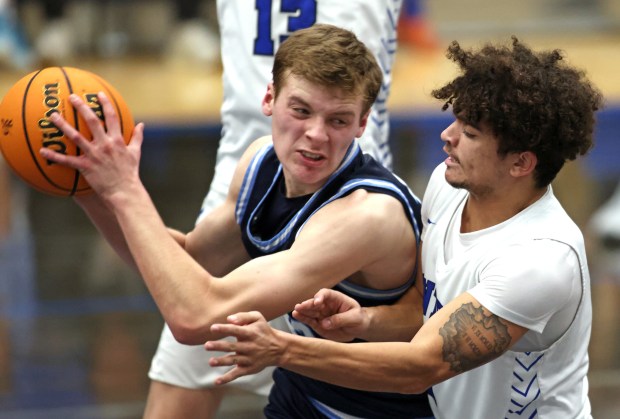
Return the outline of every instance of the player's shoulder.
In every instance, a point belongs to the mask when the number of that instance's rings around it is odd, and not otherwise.
[[[247,167],[250,163],[250,162],[258,152],[266,147],[272,143],[272,135],[260,137],[252,142],[246,149],[240,159],[239,165],[243,167]]]
[[[370,191],[362,188],[353,191],[345,196],[336,200],[323,209],[332,212],[336,212],[349,223],[359,225],[366,226],[366,228],[379,227],[385,224],[387,220],[393,221],[402,216],[405,221],[406,219],[401,202],[396,198],[389,194]]]
[[[246,154],[248,154],[252,156],[256,154],[259,150],[267,145],[273,144],[272,143],[272,137],[271,135],[267,135],[258,138],[251,143],[246,150]]]
[[[244,177],[254,157],[265,147],[271,144],[271,136],[264,136],[255,140],[249,145],[240,158],[233,176],[229,190],[229,195],[235,198],[238,194]]]

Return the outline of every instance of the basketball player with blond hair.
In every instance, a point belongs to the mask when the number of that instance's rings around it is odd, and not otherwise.
[[[40,151],[45,159],[79,170],[96,193],[74,198],[123,259],[137,267],[176,340],[194,345],[219,336],[210,333],[211,324],[224,321],[230,313],[251,309],[260,310],[272,319],[287,313],[295,302],[310,297],[322,287],[335,287],[365,306],[394,304],[414,285],[420,220],[420,202],[400,179],[361,150],[356,139],[363,134],[382,83],[382,73],[373,54],[352,32],[332,25],[318,24],[292,33],[277,50],[272,71],[273,76],[262,101],[263,114],[271,117],[273,134],[256,140],[243,155],[224,203],[206,216],[190,234],[167,230],[139,177],[140,150],[143,138],[143,124],[137,124],[128,147],[122,139],[119,120],[107,96],[99,94],[108,130],[103,128],[94,112],[75,94],[70,101],[87,123],[94,138],[89,141],[56,113],[49,118],[84,152],[79,156],[68,156],[43,147]],[[322,418],[326,415],[356,418],[430,417],[431,413],[426,396],[356,391],[276,370],[265,414],[268,418],[285,417]],[[291,318],[292,331],[301,336],[314,336],[314,332]],[[422,300],[416,291],[406,301],[418,310]],[[156,408],[157,414],[170,416],[165,405]]]
[[[281,42],[294,31],[308,27],[315,23],[329,23],[353,31],[375,55],[383,74],[383,82],[377,99],[372,106],[366,129],[358,141],[362,149],[388,168],[392,167],[392,157],[389,145],[389,114],[386,106],[391,85],[391,74],[397,46],[396,33],[402,0],[363,0],[341,1],[325,0],[265,1],[261,0],[249,1],[217,0],[217,8],[223,69],[222,135],[218,148],[214,176],[197,222],[224,201],[235,169],[242,154],[255,139],[271,133],[270,120],[262,112],[260,105],[265,86],[269,82],[274,55]],[[151,384],[147,419],[167,418],[157,415],[158,408],[150,408],[167,403],[171,409],[178,409],[173,416],[186,416],[181,412],[201,412],[202,419],[214,417],[223,396],[230,387],[264,396],[268,394],[272,384],[272,368],[255,375],[243,378],[226,387],[214,386],[213,381],[224,372],[223,368],[211,368],[208,363],[209,356],[201,345],[183,345],[175,340],[168,327],[164,326],[157,350],[153,358],[149,374]],[[289,330],[282,317],[271,322],[274,326],[284,330]]]

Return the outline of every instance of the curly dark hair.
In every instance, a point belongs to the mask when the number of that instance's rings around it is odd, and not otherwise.
[[[532,151],[537,156],[538,162],[534,174],[537,187],[544,187],[551,183],[566,161],[587,153],[592,148],[595,119],[594,114],[602,105],[603,97],[596,87],[586,78],[585,73],[562,62],[562,52],[558,50],[534,52],[513,36],[512,47],[485,44],[479,51],[465,50],[455,40],[448,48],[447,57],[459,65],[462,74],[444,86],[431,92],[433,97],[445,101],[443,111],[452,105],[454,114],[466,122],[475,126],[482,122],[490,126],[498,140],[498,155],[504,156],[512,152]]]

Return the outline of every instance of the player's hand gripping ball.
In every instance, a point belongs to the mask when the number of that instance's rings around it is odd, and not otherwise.
[[[0,104],[0,149],[7,163],[20,178],[39,191],[52,195],[67,196],[86,194],[92,191],[88,184],[78,171],[49,161],[40,155],[39,150],[44,147],[68,155],[81,155],[80,149],[55,126],[49,118],[54,112],[58,113],[87,139],[92,139],[91,133],[83,119],[69,102],[69,96],[74,93],[81,97],[93,110],[105,125],[103,111],[97,97],[98,92],[103,91],[111,101],[118,116],[125,143],[129,142],[134,126],[134,121],[128,107],[119,93],[107,82],[95,74],[80,69],[67,67],[50,67],[29,74],[17,82],[6,94]]]

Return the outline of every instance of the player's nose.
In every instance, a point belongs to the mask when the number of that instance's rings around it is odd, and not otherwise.
[[[306,127],[306,136],[313,141],[324,142],[328,141],[329,138],[327,130],[327,125],[323,118],[317,117],[312,118],[308,119]]]

